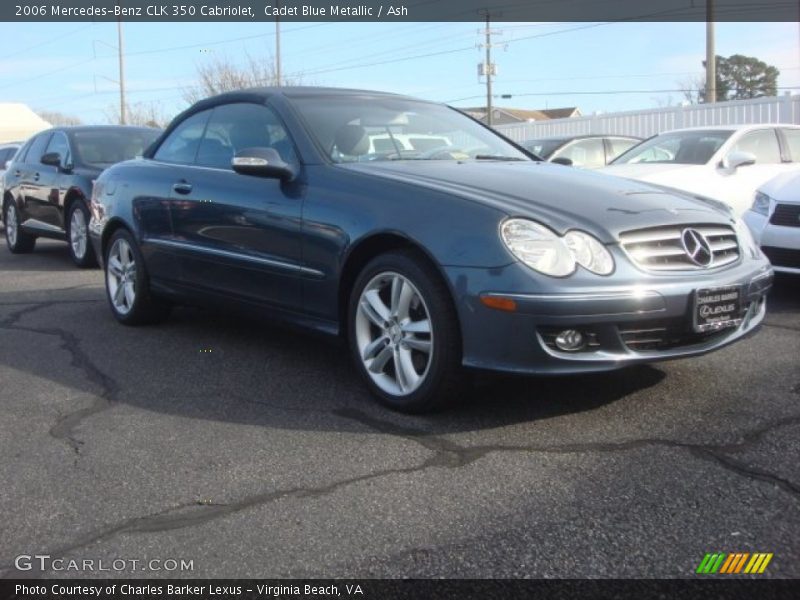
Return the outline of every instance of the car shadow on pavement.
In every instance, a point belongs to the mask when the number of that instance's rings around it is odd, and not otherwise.
[[[377,405],[352,365],[343,343],[300,332],[280,325],[204,309],[177,307],[168,321],[155,326],[133,328],[119,325],[109,313],[100,282],[97,289],[55,290],[40,303],[18,303],[15,292],[0,292],[0,368],[15,379],[15,388],[36,387],[36,379],[52,382],[65,394],[96,397],[94,408],[85,414],[88,419],[108,408],[124,405],[174,416],[291,429],[370,433],[369,421],[395,423],[427,434],[479,430],[592,410],[658,384],[666,375],[651,366],[639,366],[620,371],[592,375],[536,378],[466,371],[463,397],[454,399],[453,406],[442,412],[423,416],[405,416]],[[75,410],[86,409],[87,398]]]
[[[776,273],[774,283],[768,298],[768,313],[775,312],[781,312],[796,311],[800,306],[800,275],[794,275],[783,273]]]
[[[0,272],[37,272],[78,270],[70,258],[68,246],[65,242],[53,240],[38,239],[35,249],[31,253],[12,255],[6,246],[4,228],[0,224],[0,252],[10,255],[11,259],[3,262],[0,266]]]

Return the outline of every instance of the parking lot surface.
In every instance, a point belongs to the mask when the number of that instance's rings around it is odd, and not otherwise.
[[[763,577],[800,577],[800,278],[779,277],[771,296],[766,324],[756,336],[707,356],[593,376],[537,379],[479,375],[458,406],[439,415],[409,418],[375,405],[339,345],[277,327],[198,309],[180,308],[162,325],[139,328],[118,326],[106,305],[101,271],[74,269],[63,244],[40,240],[34,255],[11,256],[0,239],[0,539],[0,574],[4,576],[356,577],[691,577],[706,552],[767,552],[775,554]],[[68,560],[192,560],[193,570],[180,572],[129,567],[113,572],[15,570],[15,556],[39,554]]]

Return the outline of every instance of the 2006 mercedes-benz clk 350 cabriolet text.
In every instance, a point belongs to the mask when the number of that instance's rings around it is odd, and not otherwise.
[[[454,108],[390,94],[321,88],[264,88],[231,93],[201,101],[177,117],[141,159],[112,166],[101,175],[94,188],[90,236],[104,267],[109,304],[116,319],[127,325],[163,319],[173,302],[237,306],[345,338],[357,367],[374,394],[389,407],[410,412],[429,411],[455,396],[465,367],[531,374],[566,374],[608,370],[636,363],[696,355],[719,348],[753,331],[762,320],[773,271],[741,221],[717,202],[636,182],[544,163]]]

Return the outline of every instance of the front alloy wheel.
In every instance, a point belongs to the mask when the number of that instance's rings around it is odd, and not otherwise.
[[[381,402],[393,409],[410,413],[428,412],[440,408],[455,399],[461,386],[461,343],[460,328],[449,290],[437,270],[423,254],[413,249],[400,249],[375,257],[362,271],[356,279],[350,299],[348,317],[348,336],[352,355],[369,388]]]
[[[397,396],[407,395],[417,390],[428,374],[434,342],[430,314],[419,291],[405,276],[393,272],[385,272],[374,277],[361,292],[355,324],[356,342],[364,368],[375,384],[387,393]]]

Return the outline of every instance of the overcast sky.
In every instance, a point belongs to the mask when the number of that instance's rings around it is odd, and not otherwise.
[[[654,107],[683,100],[682,92],[673,91],[701,78],[705,47],[705,23],[498,23],[493,28],[503,33],[495,37],[496,94],[513,94],[512,100],[496,99],[496,105],[530,109],[578,106],[584,114]],[[477,81],[477,64],[483,59],[481,23],[284,23],[281,27],[283,69],[287,75],[301,74],[309,84],[364,88],[404,93],[460,106],[485,104],[485,86]],[[118,106],[117,23],[1,23],[0,28],[0,102],[23,102],[36,109],[54,110],[80,117],[85,123],[106,122],[110,107]],[[125,23],[124,30],[129,103],[158,101],[169,118],[185,107],[181,91],[192,83],[198,65],[222,56],[244,64],[248,55],[271,61],[274,50],[274,23]],[[800,30],[797,23],[719,23],[717,27],[717,53],[724,56],[737,53],[755,56],[781,69],[779,87],[800,89]]]

